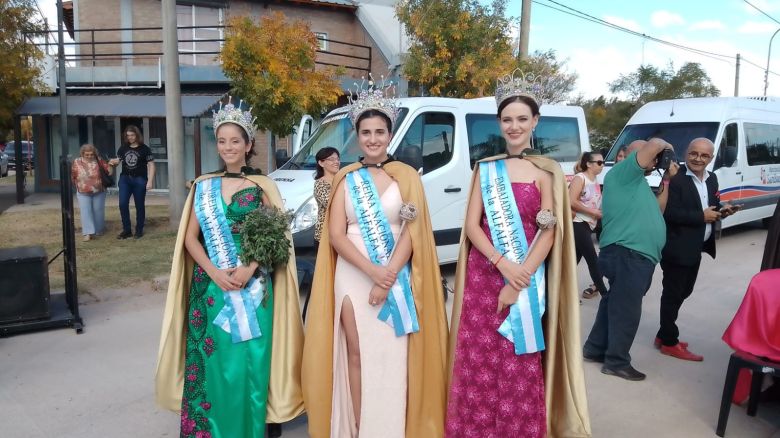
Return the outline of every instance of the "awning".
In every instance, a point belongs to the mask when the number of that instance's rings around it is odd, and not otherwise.
[[[67,97],[67,112],[69,116],[103,116],[126,117],[165,117],[165,95],[77,95]],[[18,115],[60,115],[59,96],[51,97],[33,97],[26,100],[15,113]],[[197,117],[203,115],[216,103],[222,99],[223,95],[181,95],[183,117]]]

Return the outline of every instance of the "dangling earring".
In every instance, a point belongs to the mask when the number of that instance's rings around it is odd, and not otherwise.
[[[534,149],[535,151],[534,137],[535,139],[535,128],[532,129],[532,134],[530,139],[531,149]]]

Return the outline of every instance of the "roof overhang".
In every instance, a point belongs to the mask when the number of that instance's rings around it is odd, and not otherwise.
[[[151,117],[166,117],[165,100],[165,95],[123,95],[103,95],[67,96],[67,116]],[[207,113],[224,95],[181,95],[182,111],[182,117],[198,117]],[[17,115],[60,115],[59,96],[51,97],[32,97],[27,99],[16,112]]]

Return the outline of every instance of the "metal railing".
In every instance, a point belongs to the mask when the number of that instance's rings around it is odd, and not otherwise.
[[[116,61],[154,60],[155,65],[162,55],[162,27],[133,27],[131,28],[99,28],[74,30],[76,41],[63,43],[67,47],[75,47],[74,53],[69,53],[66,48],[65,62],[96,67],[101,64],[108,65]],[[324,38],[317,38],[326,43],[329,50],[316,49],[315,65],[330,66],[363,72],[370,72],[373,58],[371,46]],[[226,39],[222,38],[195,38],[196,31],[217,31],[222,35],[226,26],[179,26],[178,31],[189,30],[193,38],[178,38],[180,56],[193,56],[196,61],[198,55],[213,56],[212,62],[204,65],[220,65],[216,57],[220,54],[220,50],[196,50],[182,49],[182,44],[206,45],[218,44],[220,48]],[[124,39],[126,32],[156,33],[157,37],[136,38]],[[56,41],[52,42],[47,41],[38,44],[42,46],[56,45]],[[112,48],[102,49],[110,46],[119,46],[118,51]],[[132,44],[130,51],[125,47]],[[151,65],[147,62],[138,65]],[[140,45],[140,50],[136,49]]]

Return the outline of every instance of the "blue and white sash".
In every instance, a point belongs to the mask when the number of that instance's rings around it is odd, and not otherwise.
[[[219,269],[227,269],[241,266],[237,250],[222,203],[221,184],[221,178],[209,178],[198,183],[194,197],[194,209],[203,234],[207,252],[210,260]],[[251,277],[245,289],[223,292],[224,305],[215,319],[213,323],[231,335],[234,344],[262,336],[256,312],[261,303],[266,287],[264,274],[259,278]]]
[[[395,242],[390,225],[382,208],[381,201],[372,178],[367,169],[362,168],[347,174],[346,178],[351,201],[355,208],[361,233],[371,261],[375,264],[387,267]],[[378,318],[394,328],[396,336],[401,336],[419,331],[418,319],[411,288],[409,263],[407,263],[398,274],[395,282],[391,288],[383,307],[379,310]]]
[[[529,246],[524,232],[522,220],[515,201],[504,159],[480,163],[480,182],[483,202],[494,246],[509,260],[516,263],[522,263],[527,256]],[[545,308],[545,266],[543,262],[531,278],[531,283],[528,288],[521,290],[516,303],[511,305],[507,319],[499,327],[498,332],[514,344],[516,354],[534,353],[545,349],[542,324],[542,318]]]

